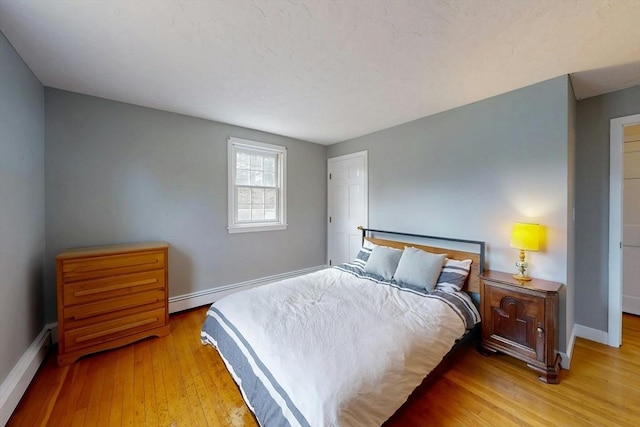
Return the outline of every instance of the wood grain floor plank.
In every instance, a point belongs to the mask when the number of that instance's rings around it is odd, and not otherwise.
[[[193,378],[184,361],[185,352],[191,351],[181,345],[185,342],[183,335],[188,332],[188,325],[186,325],[184,319],[190,313],[178,313],[175,317],[176,321],[172,328],[171,337],[171,346],[170,351],[173,367],[171,368],[179,373],[180,399],[181,406],[180,411],[176,416],[178,422],[186,416],[190,417],[190,425],[199,426],[207,426],[207,421],[203,409],[194,387]]]
[[[130,425],[177,426],[257,426],[255,419],[244,403],[237,387],[216,350],[200,343],[199,333],[207,306],[170,316],[171,334],[167,337],[144,340],[122,348],[83,358],[70,366],[57,368],[54,351],[48,355],[10,420],[8,426]],[[640,317],[625,315],[623,319],[623,346],[617,349],[578,338],[574,347],[571,371],[561,371],[559,385],[546,385],[539,381],[536,374],[523,363],[505,355],[483,357],[471,346],[431,385],[419,388],[411,399],[386,423],[385,427],[455,426],[639,426],[640,420]]]
[[[203,380],[194,357],[194,343],[197,343],[198,338],[194,333],[193,325],[190,324],[187,316],[181,317],[181,324],[180,333],[175,335],[176,344],[181,348],[190,348],[192,351],[185,352],[181,358],[181,364],[183,375],[187,378],[186,383],[189,388],[190,399],[194,406],[202,409],[203,422],[208,426],[215,427],[220,425],[215,413],[214,409],[211,405],[205,404],[209,400]]]
[[[120,352],[113,358],[115,361],[115,366],[113,376],[114,380],[113,385],[113,390],[111,397],[109,419],[108,425],[114,427],[123,425],[123,411],[124,379],[124,375],[121,374],[124,370],[125,358],[125,352]]]
[[[185,397],[186,393],[183,388],[182,378],[180,374],[175,372],[177,356],[173,350],[173,334],[161,341],[158,352],[158,361],[162,370],[166,397],[168,404],[168,413],[170,425],[188,425],[193,423]]]
[[[49,418],[59,396],[66,377],[68,374],[68,369],[61,369],[48,376],[36,376],[33,382],[34,386],[28,388],[25,398],[39,402],[40,405],[22,414],[21,426],[45,426]],[[50,370],[55,362],[52,358],[47,358],[40,369],[45,370]],[[25,407],[19,407],[15,411],[24,411]]]
[[[160,425],[158,419],[158,406],[156,398],[155,386],[151,353],[151,349],[153,338],[142,340],[139,347],[143,362],[142,366],[142,370],[144,397],[145,421],[145,425]]]
[[[133,401],[134,423],[135,426],[146,426],[146,407],[144,383],[144,371],[143,367],[144,361],[142,351],[142,342],[139,342],[134,348],[133,382]]]
[[[177,367],[180,369],[185,387],[186,395],[192,414],[193,419],[197,425],[209,425],[207,414],[209,408],[205,408],[201,403],[199,392],[200,384],[200,379],[193,375],[193,359],[191,351],[181,352]],[[189,331],[188,325],[183,314],[180,318],[180,322],[173,337],[176,348],[190,348],[188,335]]]
[[[504,414],[509,417],[509,424],[520,418],[526,418],[528,425],[544,427],[548,425],[548,421],[536,411],[536,409],[531,407],[527,396],[523,405],[522,397],[518,391],[511,389],[510,400],[506,403],[503,398],[505,387],[509,387],[509,384],[500,384],[494,381],[489,382],[469,377],[463,373],[455,371],[446,374],[446,379],[457,385],[459,389],[450,395],[461,395],[468,394],[476,398],[481,404],[478,417],[486,422],[491,420],[495,420],[495,416]]]
[[[54,426],[54,425],[66,427],[72,425],[73,416],[86,378],[87,364],[77,363],[69,367],[60,393],[51,412],[50,417],[47,421],[47,426]],[[47,374],[63,368],[57,368],[57,361],[45,366],[51,366],[51,370],[47,370]],[[56,359],[49,354],[48,359]]]
[[[86,364],[87,368],[84,380],[76,406],[71,423],[71,426],[81,426],[88,425],[85,421],[87,416],[89,405],[91,399],[92,391],[96,389],[100,390],[102,387],[96,387],[97,384],[100,384],[100,380],[97,369],[95,367],[96,363],[94,358],[83,358],[82,362]]]
[[[523,410],[528,405],[545,418],[547,425],[552,424],[569,425],[577,421],[587,424],[592,419],[607,423],[607,417],[599,413],[590,413],[586,409],[577,414],[571,409],[581,404],[586,396],[582,393],[578,394],[565,393],[571,382],[569,379],[563,380],[565,387],[554,387],[548,388],[536,381],[527,381],[527,370],[524,365],[512,358],[502,355],[497,357],[499,363],[494,366],[489,364],[488,368],[498,384],[506,378],[513,378],[520,377],[521,381],[504,383],[499,386],[504,390],[510,390],[510,400],[504,403],[508,405],[518,405]]]
[[[134,406],[134,377],[135,355],[135,346],[129,346],[117,350],[117,353],[123,353],[122,365],[123,369],[120,374],[123,378],[122,393],[122,419],[123,425],[128,426],[134,425],[135,421],[134,415],[135,411]]]
[[[110,355],[100,354],[104,366],[103,368],[102,385],[103,383],[102,391],[99,402],[97,402],[98,408],[98,412],[97,410],[99,424],[104,425],[111,425],[112,400],[115,387],[116,374],[117,358]]]
[[[86,407],[82,408],[79,408],[74,412],[71,424],[72,427],[81,427],[86,426],[85,422],[87,409]]]
[[[166,388],[164,378],[164,373],[162,369],[162,364],[160,359],[163,346],[160,344],[161,340],[153,340],[150,348],[151,354],[151,374],[153,378],[153,384],[151,392],[154,392],[157,405],[157,411],[158,425],[165,426],[171,425],[169,410],[169,403],[167,399]]]
[[[221,406],[212,404],[212,396],[220,394],[211,375],[211,370],[206,368],[212,364],[209,360],[203,359],[202,354],[203,345],[200,342],[200,330],[204,317],[202,319],[197,316],[192,315],[184,317],[185,329],[189,333],[183,338],[186,339],[185,345],[189,345],[191,349],[189,358],[191,375],[197,380],[198,392],[200,403],[205,409],[208,425],[211,427],[216,427],[228,425],[227,416]],[[224,408],[230,408],[225,405]]]
[[[102,396],[111,393],[107,378],[106,380],[107,373],[105,364],[103,354],[98,354],[91,359],[92,369],[95,373],[96,377],[100,383],[100,387],[91,387],[87,392],[89,396],[87,403],[84,424],[87,425],[95,425],[104,424],[109,419],[100,419],[100,415],[99,413]]]

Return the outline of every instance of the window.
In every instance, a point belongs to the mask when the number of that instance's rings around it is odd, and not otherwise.
[[[287,229],[286,216],[286,147],[262,143],[230,137],[228,141],[229,199],[229,208],[228,229],[230,233],[277,230]]]

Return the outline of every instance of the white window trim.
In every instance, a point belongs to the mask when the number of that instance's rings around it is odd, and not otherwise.
[[[288,226],[287,221],[286,208],[287,204],[286,199],[287,178],[286,174],[287,154],[287,147],[232,137],[228,137],[228,232],[231,234],[235,233],[258,232],[278,230],[285,230]],[[270,151],[276,153],[281,157],[278,163],[278,184],[280,188],[280,196],[278,202],[278,207],[281,219],[277,222],[235,223],[235,208],[236,204],[235,185],[235,158],[234,153],[236,147],[241,148],[265,151]]]

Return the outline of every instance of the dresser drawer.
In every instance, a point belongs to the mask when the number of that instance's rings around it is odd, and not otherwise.
[[[166,311],[162,308],[148,311],[120,317],[116,319],[75,329],[67,330],[64,333],[64,338],[66,345],[66,351],[72,351],[84,347],[99,344],[157,327],[164,326]]]
[[[150,310],[156,308],[160,308],[164,307],[166,296],[163,288],[154,290],[147,291],[86,304],[80,304],[64,308],[64,317],[67,328],[71,329],[92,324],[99,323],[127,315],[130,310],[132,315],[137,312]]]
[[[89,279],[118,275],[164,268],[165,263],[164,259],[165,255],[163,251],[152,251],[146,252],[101,256],[62,260],[61,271],[63,282],[81,281]]]
[[[84,304],[121,296],[129,295],[140,292],[156,289],[164,289],[165,285],[165,270],[154,270],[138,273],[121,275],[86,281],[72,283],[63,285],[63,295],[65,307],[77,304]]]

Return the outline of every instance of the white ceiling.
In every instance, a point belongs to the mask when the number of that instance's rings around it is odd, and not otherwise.
[[[576,96],[580,99],[640,84],[640,0],[596,1],[485,1],[471,0],[449,1],[149,1],[117,0],[110,1],[0,0],[0,29],[44,85],[266,131],[323,144],[334,143],[396,125],[565,74],[571,74]]]

